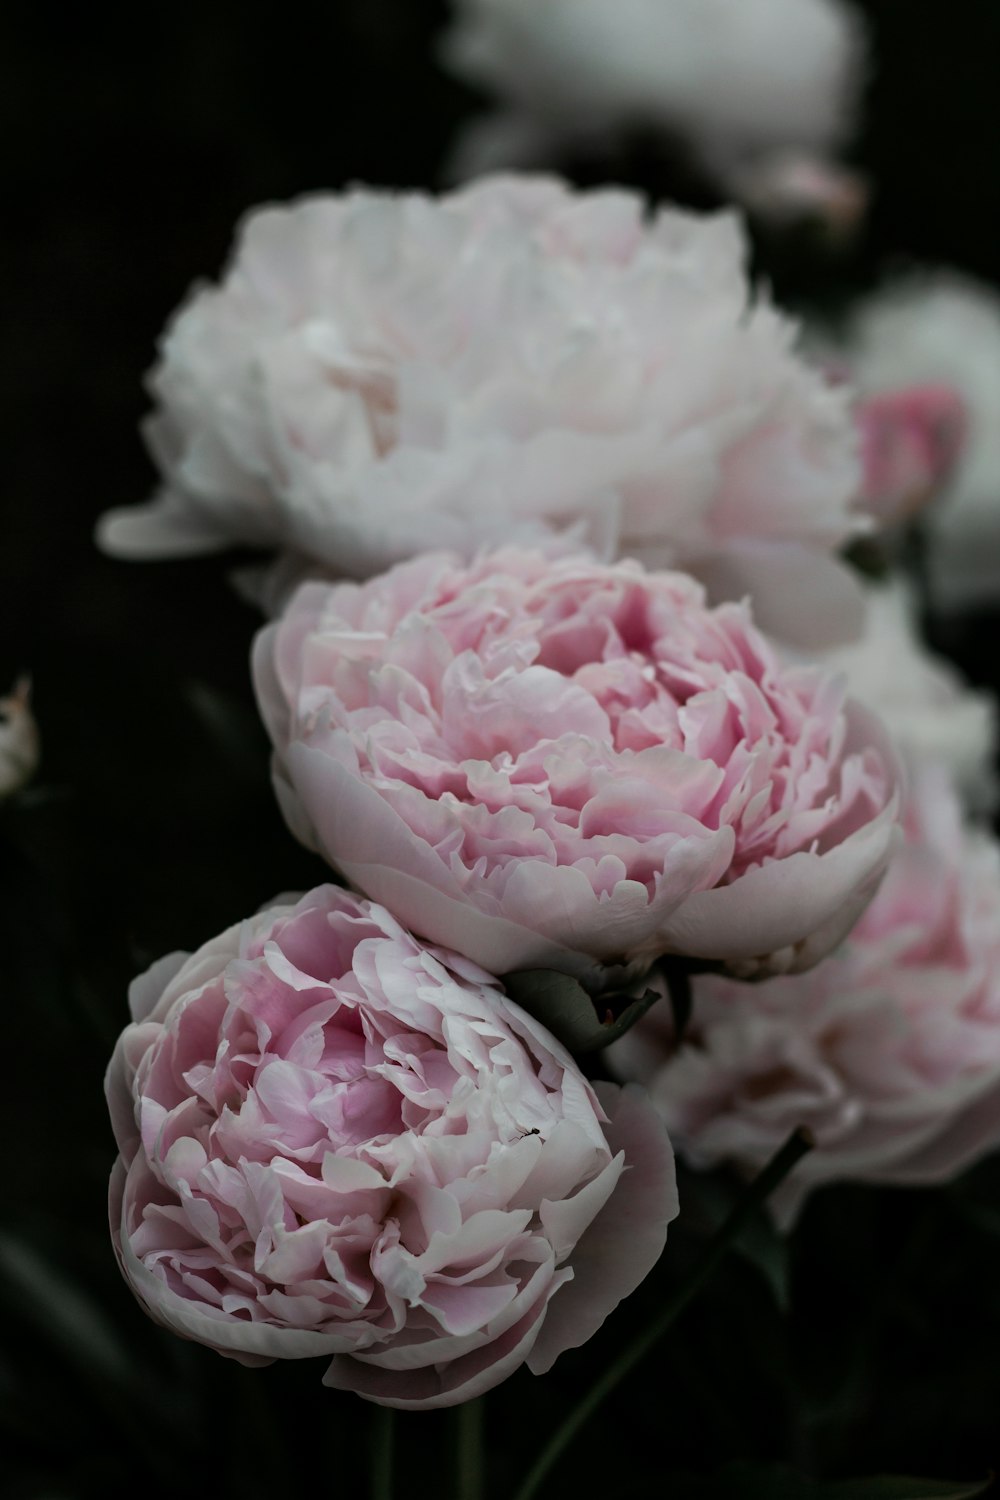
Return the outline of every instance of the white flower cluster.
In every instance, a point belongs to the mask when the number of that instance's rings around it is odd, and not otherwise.
[[[462,78],[485,87],[501,101],[499,109],[474,121],[457,146],[453,168],[458,177],[503,167],[543,164],[574,144],[594,144],[632,128],[666,132],[685,141],[698,161],[730,196],[763,213],[781,217],[797,208],[828,210],[833,216],[854,217],[864,205],[860,179],[835,164],[835,154],[852,130],[865,65],[866,41],[860,14],[841,0],[457,0],[454,20],[441,45],[444,62]]]

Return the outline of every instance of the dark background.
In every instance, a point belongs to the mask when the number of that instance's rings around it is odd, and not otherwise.
[[[5,1016],[0,1128],[4,1165],[0,1218],[0,1479],[12,1500],[209,1490],[221,1496],[266,1494],[316,1475],[326,1493],[364,1494],[366,1406],[323,1390],[315,1362],[252,1373],[155,1330],[120,1283],[106,1235],[105,1184],[114,1152],[100,1088],[132,974],[165,951],[195,945],[283,890],[318,883],[325,871],[287,836],[274,806],[245,661],[257,616],[225,586],[232,560],[128,565],[101,558],[90,539],[99,512],[146,496],[154,478],[136,429],[146,405],[141,382],[164,322],[194,279],[219,273],[239,214],[253,204],[353,182],[434,187],[449,138],[477,99],[434,67],[431,45],[447,7],[424,0],[341,0],[321,8],[224,3],[193,7],[22,6],[8,10],[0,40],[0,151],[3,157],[2,498],[0,688],[30,670],[44,753],[35,785],[0,812],[0,912]],[[557,1479],[586,1495],[612,1482],[621,1495],[750,1495],[737,1477],[694,1480],[736,1460],[786,1463],[823,1477],[886,1471],[977,1477],[1000,1463],[1000,1171],[990,1162],[938,1194],[831,1189],[816,1198],[789,1253],[760,1224],[753,1255],[736,1256],[643,1372],[597,1416]],[[999,283],[1000,5],[994,0],[871,0],[875,63],[857,156],[878,190],[868,228],[851,254],[836,260],[806,238],[758,247],[759,267],[787,299],[836,303],[896,260],[946,261]],[[597,1338],[540,1382],[522,1372],[489,1400],[493,1500],[507,1495],[546,1431],[675,1282],[704,1229],[694,1213],[656,1274]],[[449,1415],[402,1417],[403,1495],[448,1494]],[[712,193],[681,161],[637,140],[612,163],[621,181],[708,205]],[[996,687],[995,618],[981,617],[948,643],[971,675]],[[752,1494],[798,1496],[771,1475]],[[607,164],[575,162],[577,180],[596,181]],[[790,1290],[791,1312],[783,1316],[774,1290]]]

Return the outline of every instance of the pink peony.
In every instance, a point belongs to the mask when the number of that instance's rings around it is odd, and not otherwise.
[[[894,759],[870,714],[843,698],[840,677],[816,669],[781,666],[741,604],[707,608],[701,587],[682,574],[646,573],[637,562],[605,566],[584,558],[557,560],[510,548],[466,566],[448,555],[426,555],[362,586],[309,584],[300,589],[280,622],[261,631],[254,654],[258,696],[275,748],[276,785],[287,819],[299,838],[320,850],[356,887],[390,907],[411,929],[468,955],[495,973],[542,966],[565,971],[597,989],[603,964],[641,969],[666,952],[726,962],[741,973],[805,968],[838,941],[870,898],[890,852],[895,814]]]
[[[459,956],[420,945],[383,909],[327,885],[231,929],[193,954],[165,958],[132,986],[132,1014],[108,1071],[107,1094],[120,1154],[111,1181],[111,1232],[125,1278],[153,1318],[248,1365],[315,1355],[333,1356],[325,1382],[388,1406],[420,1408],[455,1404],[493,1387],[523,1363],[540,1374],[566,1349],[584,1342],[654,1265],[677,1207],[672,1156],[662,1125],[641,1091],[587,1083],[567,1053],[484,973]]]
[[[105,548],[124,557],[194,553],[242,542],[297,552],[345,577],[363,578],[424,549],[447,547],[470,557],[483,543],[541,542],[567,529],[608,555],[627,553],[698,572],[720,598],[759,590],[773,628],[796,633],[806,645],[849,634],[857,607],[850,574],[835,561],[837,547],[867,523],[855,506],[859,469],[847,399],[796,356],[794,327],[748,288],[743,237],[735,218],[659,210],[648,220],[642,199],[621,190],[577,193],[554,178],[491,179],[441,199],[361,190],[260,211],[247,218],[222,283],[197,290],[171,323],[150,383],[158,407],[146,431],[166,485],[154,503],[104,516],[99,535]]]
[[[1000,592],[1000,296],[996,288],[950,270],[925,268],[879,288],[854,310],[844,342],[843,356],[861,393],[872,396],[908,385],[948,386],[960,399],[964,414],[962,441],[937,503],[926,512],[926,581],[934,608],[949,613],[995,604]]]
[[[887,391],[858,400],[855,417],[861,436],[864,474],[863,497],[866,507],[883,525],[903,521],[920,512],[944,488],[961,456],[966,426],[964,405],[960,394],[949,385],[927,383]]]
[[[694,1022],[679,1052],[674,1047],[668,1010],[657,1005],[611,1053],[618,1075],[646,1082],[680,1152],[696,1167],[713,1167],[725,1161],[755,1172],[797,1124],[809,1127],[817,1143],[770,1203],[782,1223],[791,1223],[812,1187],[834,1179],[910,1184],[943,1181],[1000,1143],[1000,850],[984,834],[962,829],[957,801],[944,774],[925,770],[918,780],[906,820],[907,837],[876,896],[842,949],[808,974],[777,978],[756,986],[740,986],[714,974],[694,980]]]

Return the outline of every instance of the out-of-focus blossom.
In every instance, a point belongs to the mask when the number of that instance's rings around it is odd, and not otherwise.
[[[333,1356],[325,1382],[385,1405],[416,1408],[452,1405],[493,1387],[523,1363],[542,1373],[563,1350],[584,1342],[654,1265],[677,1207],[672,1157],[662,1125],[641,1091],[587,1083],[568,1054],[482,971],[456,955],[421,946],[386,911],[328,885],[229,930],[193,954],[162,959],[132,987],[132,1015],[108,1070],[108,1098],[119,1150],[110,1193],[112,1234],[125,1278],[151,1315],[170,1329],[250,1365],[313,1355]]]
[[[21,677],[10,694],[0,700],[0,798],[6,797],[21,789],[30,779],[36,769],[39,757],[39,738],[37,726],[30,708],[30,680]]]
[[[867,520],[856,506],[859,463],[848,398],[796,355],[794,327],[748,288],[743,235],[735,218],[661,210],[647,219],[641,199],[621,191],[577,193],[553,178],[500,178],[443,198],[359,191],[256,212],[246,221],[222,284],[197,290],[169,327],[150,385],[158,405],[146,432],[166,482],[155,502],[105,515],[99,533],[104,547],[125,557],[198,552],[240,542],[297,551],[342,576],[363,577],[425,549],[444,546],[470,557],[482,543],[547,540],[566,531],[608,556],[630,555],[695,571],[718,598],[755,594],[762,624],[808,647],[850,635],[860,605],[852,578],[834,554]]]
[[[860,390],[873,395],[906,385],[933,383],[951,388],[961,399],[965,413],[965,437],[949,483],[944,488],[938,504],[926,512],[927,547],[926,568],[934,604],[948,612],[996,601],[1000,594],[1000,297],[995,290],[950,272],[916,274],[888,286],[859,307],[846,338],[845,355]]]
[[[996,802],[997,706],[992,693],[971,689],[948,661],[927,651],[920,639],[912,590],[900,576],[868,588],[864,631],[856,643],[822,654],[822,665],[846,672],[849,693],[880,715],[894,740],[913,764],[938,763],[947,766],[970,808],[980,812],[990,810]]]
[[[814,221],[823,225],[832,243],[849,239],[864,216],[868,206],[869,189],[866,181],[859,173],[834,162],[812,157],[800,151],[784,150],[761,157],[730,171],[726,184],[732,197],[753,216],[777,228],[790,227],[801,221]]]
[[[806,968],[844,936],[874,891],[892,845],[896,804],[893,758],[877,720],[843,695],[841,676],[808,667],[782,666],[742,604],[707,608],[702,589],[684,574],[647,573],[634,561],[611,566],[506,549],[465,566],[449,555],[426,555],[364,585],[305,585],[279,621],[259,634],[254,655],[258,697],[275,749],[275,786],[293,832],[321,852],[359,889],[390,907],[414,932],[457,949],[497,973],[536,967],[563,970],[596,991],[607,969],[639,971],[665,952],[724,962],[741,975]]]
[[[943,491],[962,455],[966,432],[965,405],[959,393],[949,385],[925,384],[889,390],[859,399],[854,412],[862,439],[863,499],[866,508],[884,526],[905,522],[922,511]]]
[[[861,176],[838,164],[834,156],[852,130],[865,63],[866,41],[859,12],[841,0],[457,0],[455,21],[443,40],[443,60],[460,76],[493,92],[501,102],[496,113],[473,120],[458,144],[452,170],[461,177],[503,167],[545,165],[575,145],[606,144],[608,138],[638,128],[683,138],[704,170],[715,176],[724,192],[771,221],[816,214],[841,232],[855,224],[867,205]]]
[[[753,1173],[799,1124],[810,1129],[816,1144],[770,1202],[781,1223],[791,1223],[811,1189],[831,1179],[911,1184],[943,1181],[1000,1143],[1000,854],[992,839],[962,827],[958,804],[944,772],[927,770],[917,778],[907,817],[907,840],[895,856],[880,890],[842,948],[811,972],[747,987],[712,974],[695,978],[693,1022],[679,1050],[674,1046],[669,1007],[659,1004],[612,1049],[617,1075],[644,1081],[666,1122],[677,1150],[696,1168],[728,1162]]]

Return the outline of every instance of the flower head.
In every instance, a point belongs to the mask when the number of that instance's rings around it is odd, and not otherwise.
[[[817,1143],[771,1202],[780,1220],[790,1222],[813,1187],[831,1179],[911,1184],[943,1181],[1000,1143],[1000,850],[986,835],[962,827],[958,804],[943,773],[924,770],[916,780],[906,819],[906,838],[876,896],[842,948],[808,974],[776,978],[756,986],[741,986],[714,974],[695,978],[693,1023],[680,1050],[674,1046],[669,1015],[658,1005],[617,1045],[613,1057],[618,1075],[646,1082],[680,1152],[697,1168],[728,1161],[751,1173],[764,1163],[793,1127],[806,1125]]]
[[[884,525],[906,520],[923,510],[946,485],[960,459],[965,438],[965,409],[959,392],[948,384],[919,384],[881,392],[859,400],[855,416],[861,433],[865,505]]]
[[[455,165],[460,175],[548,160],[578,144],[599,144],[636,128],[682,139],[697,162],[733,198],[778,221],[796,209],[855,219],[864,206],[858,177],[836,163],[834,154],[852,129],[864,70],[866,41],[861,11],[839,0],[618,0],[455,0],[455,19],[442,44],[443,59],[455,72],[496,94],[500,108],[473,121],[459,141]]]
[[[328,885],[229,930],[191,956],[176,955],[155,965],[133,988],[133,1016],[108,1070],[108,1098],[120,1152],[111,1187],[111,1228],[124,1276],[153,1317],[175,1331],[249,1364],[314,1355],[333,1356],[325,1382],[394,1407],[444,1406],[468,1399],[496,1384],[524,1362],[537,1372],[590,1336],[653,1266],[676,1208],[672,1158],[663,1129],[641,1091],[589,1085],[560,1045],[505,997],[493,979],[460,957],[417,943],[385,910]]]
[[[170,325],[150,384],[157,406],[146,432],[166,485],[153,505],[113,512],[101,522],[101,542],[122,556],[199,552],[239,542],[296,551],[344,576],[362,578],[427,548],[448,547],[470,557],[482,544],[517,539],[536,544],[568,531],[608,554],[617,551],[694,568],[724,598],[758,588],[777,628],[820,639],[849,630],[855,596],[833,553],[866,521],[853,509],[859,470],[847,399],[795,355],[793,326],[748,289],[741,231],[731,216],[702,217],[664,208],[647,220],[642,200],[622,190],[576,193],[554,178],[493,178],[441,199],[361,190],[254,212],[242,228],[231,265],[219,285],[198,289]]]
[[[716,960],[748,973],[807,966],[839,939],[871,896],[889,854],[895,810],[894,759],[875,720],[844,698],[841,678],[819,670],[782,666],[742,605],[707,607],[702,589],[687,576],[505,549],[467,566],[449,555],[426,555],[364,585],[304,585],[279,623],[260,633],[255,654],[258,697],[274,744],[276,788],[293,831],[320,851],[360,890],[391,907],[411,929],[465,953],[496,973],[539,966],[561,969],[598,988],[602,966],[644,967],[668,951]]]
[[[907,386],[951,391],[953,405],[960,403],[964,417],[960,429],[953,419],[934,425],[930,452],[944,455],[947,462],[938,466],[939,499],[925,512],[927,578],[933,602],[939,610],[957,611],[995,601],[1000,592],[1000,296],[995,289],[954,272],[942,270],[915,273],[880,289],[856,309],[845,340],[844,357],[861,394],[875,398]]]

